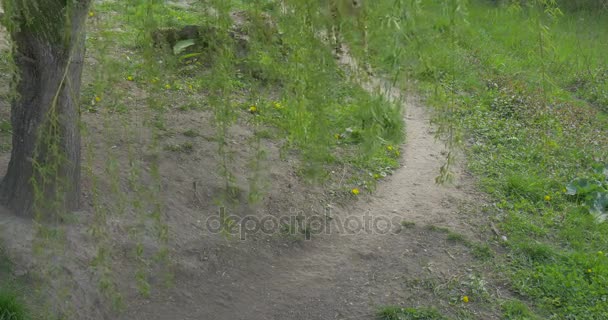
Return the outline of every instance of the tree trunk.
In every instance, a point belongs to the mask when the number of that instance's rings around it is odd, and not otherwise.
[[[12,13],[15,21],[24,21],[9,27],[13,41],[13,54],[16,67],[16,95],[11,106],[11,120],[13,132],[11,157],[6,175],[0,185],[0,201],[16,214],[22,216],[58,214],[78,208],[80,189],[80,121],[79,98],[85,47],[84,28],[89,1],[77,1],[68,8],[66,4],[52,0],[34,0],[43,7],[38,11],[19,8]],[[34,16],[25,18],[25,14]]]

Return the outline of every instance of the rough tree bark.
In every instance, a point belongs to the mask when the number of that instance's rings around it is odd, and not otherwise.
[[[11,157],[7,171],[0,185],[0,201],[17,215],[30,216],[36,211],[45,214],[59,210],[73,210],[78,207],[80,190],[80,125],[79,98],[85,47],[85,22],[90,0],[4,0],[5,21],[13,42],[13,54],[16,70],[14,90],[17,94],[11,103],[11,122],[13,131]]]

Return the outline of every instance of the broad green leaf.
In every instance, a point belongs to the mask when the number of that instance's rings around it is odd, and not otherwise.
[[[604,211],[608,210],[608,192],[597,192],[594,197],[592,207],[600,211]]]
[[[593,216],[597,223],[602,223],[608,220],[608,192],[594,192],[591,205],[589,207],[589,213]]]
[[[195,44],[195,40],[193,39],[189,39],[185,40],[179,41],[174,45],[173,50],[175,55],[179,55],[181,53],[186,49],[191,46]]]
[[[571,195],[586,195],[592,193],[590,192],[598,191],[602,190],[602,183],[596,180],[589,179],[585,178],[577,178],[571,182],[566,186],[566,190],[567,190],[566,194]]]

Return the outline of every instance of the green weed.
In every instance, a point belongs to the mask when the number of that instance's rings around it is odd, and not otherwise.
[[[0,319],[5,320],[24,320],[29,319],[27,311],[24,303],[12,292],[4,288],[0,287]]]
[[[471,244],[473,256],[481,260],[488,260],[494,257],[494,254],[492,250],[489,245],[485,244],[482,244],[474,243],[472,244]]]
[[[168,146],[165,147],[166,150],[174,152],[187,153],[188,153],[192,152],[194,148],[193,144],[189,142],[184,142],[186,143],[166,145]]]
[[[0,284],[0,319],[5,320],[23,320],[30,319],[28,311],[25,304],[18,295],[13,284],[11,273],[11,262],[5,254],[4,249],[0,246],[0,276],[3,280]]]
[[[195,131],[196,130],[190,129],[183,132],[183,134],[184,136],[189,137],[196,137],[200,135]]]
[[[8,134],[12,132],[12,128],[11,124],[8,120],[0,119],[0,133],[4,134]]]
[[[503,315],[504,320],[535,320],[540,319],[531,311],[527,305],[522,302],[518,300],[509,300],[502,303]]]
[[[447,236],[447,240],[452,242],[466,244],[468,243],[468,241],[464,235],[450,231]]]
[[[401,224],[402,227],[410,229],[408,228],[414,228],[416,226],[415,222],[407,221],[402,221]]]

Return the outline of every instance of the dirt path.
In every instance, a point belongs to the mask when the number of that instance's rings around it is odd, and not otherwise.
[[[172,288],[159,290],[158,279],[151,279],[154,290],[149,298],[140,297],[135,287],[133,259],[117,256],[115,277],[125,295],[126,309],[119,316],[104,311],[95,295],[95,280],[86,272],[95,248],[86,238],[86,224],[69,227],[66,252],[73,252],[74,260],[63,265],[72,277],[76,277],[75,302],[79,307],[78,319],[170,320],[175,319],[372,319],[379,306],[388,305],[413,306],[431,306],[446,310],[450,302],[447,297],[438,295],[437,291],[469,276],[472,258],[469,248],[460,243],[447,240],[446,233],[426,226],[444,227],[475,240],[479,240],[474,226],[468,224],[476,219],[477,208],[471,182],[466,176],[460,175],[456,186],[439,186],[433,183],[442,163],[443,145],[434,139],[426,110],[415,100],[406,101],[407,142],[402,149],[402,167],[380,184],[374,196],[364,197],[344,208],[333,208],[330,214],[332,218],[329,231],[313,236],[311,240],[290,241],[281,236],[254,238],[243,241],[226,239],[220,235],[202,234],[190,226],[196,220],[195,211],[186,211],[187,198],[178,196],[186,193],[187,180],[176,187],[179,192],[171,198],[170,227],[176,232],[171,254],[174,279]],[[31,223],[0,211],[0,228],[8,249],[25,258],[25,262],[16,261],[25,275],[30,263]],[[306,205],[305,201],[297,197],[302,191],[291,194],[278,187],[270,196],[296,197],[292,204]],[[134,246],[126,239],[117,239],[116,252],[128,252]],[[179,180],[192,171],[166,173],[173,180]],[[466,292],[458,291],[449,292],[450,298],[457,298]],[[477,319],[493,319],[493,314],[482,314]]]
[[[334,225],[340,225],[347,221],[363,224],[367,221],[378,222],[377,228],[352,234],[337,227],[331,232],[277,251],[270,246],[258,245],[243,249],[248,244],[227,242],[215,251],[204,249],[208,244],[200,242],[182,250],[179,254],[184,259],[177,263],[175,287],[167,293],[131,304],[121,319],[371,319],[379,306],[394,304],[406,306],[431,305],[438,307],[448,302],[432,302],[433,294],[419,287],[419,282],[429,278],[448,281],[452,278],[462,276],[464,268],[471,258],[464,246],[447,242],[444,235],[424,226],[442,226],[471,236],[475,232],[461,214],[472,198],[468,193],[472,188],[466,178],[460,177],[458,185],[451,187],[436,186],[434,180],[442,163],[442,144],[434,139],[426,110],[416,101],[408,101],[406,107],[407,142],[403,149],[403,167],[379,186],[376,195],[345,208],[334,209],[332,214]],[[401,221],[413,222],[416,226],[407,228],[401,226]],[[386,228],[386,221],[391,221],[390,228]]]

